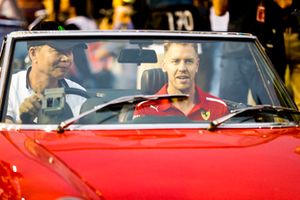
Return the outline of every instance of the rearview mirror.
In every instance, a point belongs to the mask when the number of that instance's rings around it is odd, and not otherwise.
[[[139,64],[144,63],[157,63],[157,56],[155,51],[154,50],[144,49],[122,49],[120,53],[118,58],[118,62],[123,63],[135,63]]]

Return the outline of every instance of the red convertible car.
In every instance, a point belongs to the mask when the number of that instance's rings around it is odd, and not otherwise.
[[[1,123],[0,146],[0,199],[49,199],[66,200],[89,199],[235,199],[300,199],[300,141],[299,112],[256,37],[252,35],[240,33],[186,32],[120,30],[116,31],[22,31],[9,33],[3,42],[0,60],[1,69],[0,88]]]

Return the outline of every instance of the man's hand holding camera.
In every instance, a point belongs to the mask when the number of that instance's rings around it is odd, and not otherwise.
[[[31,96],[25,99],[23,103],[21,104],[19,109],[21,121],[23,123],[32,123],[37,116],[42,106],[42,103],[43,95],[39,93],[36,93]]]

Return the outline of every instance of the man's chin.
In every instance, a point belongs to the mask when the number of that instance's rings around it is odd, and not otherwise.
[[[67,73],[56,73],[55,75],[56,79],[60,80],[61,79],[65,78],[67,75]]]
[[[180,90],[184,91],[185,90],[190,90],[190,89],[192,86],[193,85],[189,83],[191,82],[184,82],[177,84],[177,88]]]
[[[189,94],[191,90],[191,88],[189,87],[181,87],[177,88],[178,91],[183,94]]]
[[[56,68],[56,71],[55,69],[54,73],[56,76],[60,76],[64,77],[65,76],[69,73],[69,69],[67,68]]]

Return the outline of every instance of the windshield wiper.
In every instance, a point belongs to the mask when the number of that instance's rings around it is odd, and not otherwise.
[[[259,112],[267,112],[279,114],[290,114],[288,115],[295,114],[300,115],[300,112],[297,110],[290,108],[283,107],[279,106],[263,105],[255,105],[257,106],[243,108],[239,109],[232,110],[230,113],[224,116],[212,121],[207,129],[209,130],[213,130],[217,128],[218,126],[227,121],[238,115],[249,111],[251,112],[255,111],[256,113]]]
[[[92,113],[97,112],[105,108],[108,108],[114,105],[118,104],[129,103],[133,104],[134,103],[138,103],[144,101],[150,100],[167,99],[184,99],[188,98],[189,95],[183,94],[175,94],[173,95],[167,94],[163,95],[139,95],[123,96],[112,100],[105,103],[100,104],[94,107],[93,108],[82,113],[77,116],[71,118],[59,123],[57,130],[58,133],[63,133],[66,128],[71,125],[78,121],[80,119]]]

